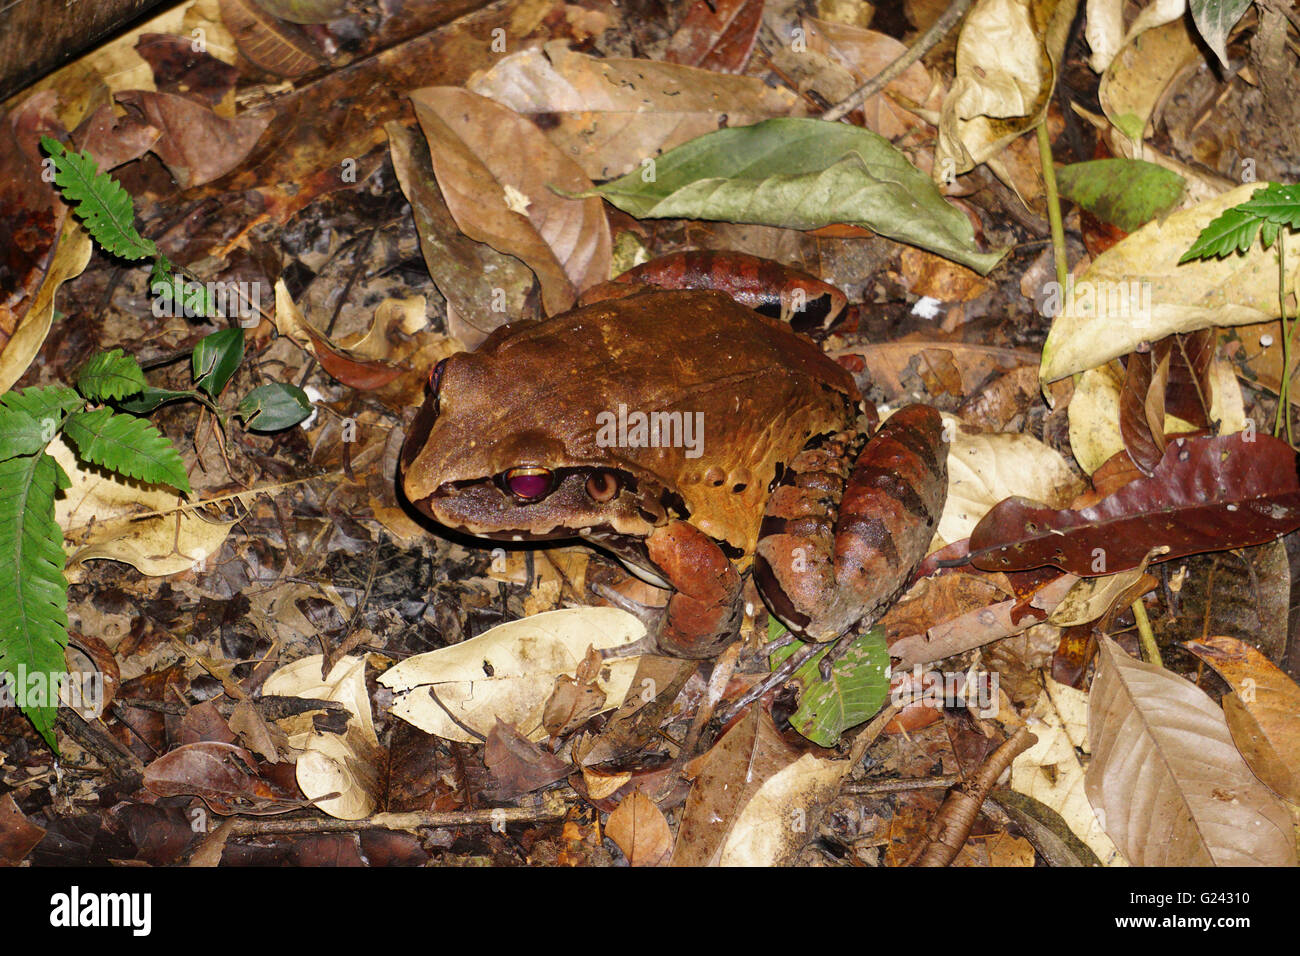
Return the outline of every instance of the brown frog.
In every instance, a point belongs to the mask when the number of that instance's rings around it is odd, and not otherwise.
[[[512,542],[578,537],[610,551],[642,578],[673,590],[655,631],[660,649],[682,657],[710,657],[731,641],[739,630],[742,576],[751,570],[766,604],[797,634],[821,642],[874,622],[905,586],[930,541],[946,495],[946,445],[938,412],[920,404],[901,409],[867,442],[875,409],[864,409],[852,375],[786,326],[712,291],[653,291],[591,305],[555,317],[500,327],[473,353],[459,353],[439,363],[401,454],[401,482],[413,505],[443,525],[479,536]]]

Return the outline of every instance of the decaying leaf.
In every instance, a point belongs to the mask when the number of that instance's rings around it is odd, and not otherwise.
[[[986,570],[1020,570],[1050,565],[1088,577],[1138,567],[1156,547],[1169,549],[1150,561],[1165,561],[1186,555],[1261,544],[1300,526],[1300,487],[1295,452],[1283,442],[1266,435],[1239,433],[1214,437],[1179,438],[1170,444],[1153,477],[1134,480],[1087,508],[1054,510],[1019,497],[1005,500],[989,512],[971,534],[970,549],[973,564]]]
[[[1222,712],[1203,691],[1168,670],[1129,658],[1113,640],[1101,639],[1097,673],[1090,695],[1088,724],[1092,758],[1085,777],[1086,791],[1108,834],[1132,864],[1176,866],[1296,865],[1296,846],[1290,815],[1273,794],[1256,778],[1237,751]]]
[[[591,646],[598,651],[631,645],[645,636],[645,628],[635,617],[620,609],[588,607],[559,610],[503,624],[460,644],[408,658],[386,671],[378,680],[397,693],[391,712],[425,731],[469,744],[483,741],[499,719],[512,725],[533,742],[548,736],[542,715],[559,676],[574,675]],[[637,657],[605,659],[597,682],[605,694],[605,710],[619,707],[637,669]]]
[[[291,746],[302,749],[296,764],[296,776],[303,793],[325,812],[342,819],[359,819],[373,812],[380,794],[381,750],[372,722],[370,701],[365,685],[365,657],[347,657],[337,663],[325,680],[321,679],[322,655],[311,655],[280,668],[265,681],[262,689],[264,694],[337,701],[345,705],[350,713],[345,734],[319,733],[312,728],[310,713],[280,722],[289,733]]]
[[[606,834],[618,845],[632,866],[658,866],[666,864],[674,848],[672,834],[664,815],[650,798],[636,789],[610,814],[606,827]]]
[[[1213,636],[1186,644],[1187,648],[1207,662],[1232,686],[1234,693],[1224,698],[1224,713],[1234,741],[1253,772],[1275,793],[1294,804],[1300,805],[1300,687],[1256,648],[1229,636]]]

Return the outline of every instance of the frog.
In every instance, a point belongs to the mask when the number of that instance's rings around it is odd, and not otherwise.
[[[405,497],[419,512],[446,528],[494,541],[539,542],[576,538],[611,553],[638,577],[670,592],[648,635],[660,652],[680,658],[713,658],[737,638],[744,615],[744,583],[751,578],[767,608],[800,638],[823,643],[872,625],[903,591],[930,543],[947,493],[947,440],[940,413],[923,403],[901,407],[876,430],[876,409],[864,400],[850,372],[781,320],[752,311],[718,290],[651,290],[595,303],[547,318],[504,324],[474,350],[445,357],[431,371],[425,399],[408,430],[397,469]]]

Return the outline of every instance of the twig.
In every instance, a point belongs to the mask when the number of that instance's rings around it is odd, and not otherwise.
[[[1016,756],[1036,743],[1038,739],[1023,726],[1016,733],[993,752],[969,781],[954,787],[930,825],[928,842],[913,865],[920,867],[943,867],[949,865],[964,844],[981,806],[999,778]]]
[[[870,80],[858,88],[846,98],[825,112],[821,118],[827,121],[838,121],[860,106],[870,97],[878,93],[910,66],[933,48],[956,24],[965,14],[974,0],[954,0],[947,10],[916,40],[908,50]]]
[[[948,774],[931,778],[870,781],[865,783],[848,785],[843,788],[844,793],[864,795],[901,792],[929,789],[947,789],[961,782],[962,778],[959,774]]]
[[[237,819],[229,835],[234,836],[305,833],[349,832],[374,828],[409,831],[427,827],[490,826],[514,823],[529,823],[564,819],[574,792],[565,788],[569,793],[551,792],[544,794],[540,805],[533,807],[446,811],[387,812],[356,820],[320,817],[280,820],[267,818]]]

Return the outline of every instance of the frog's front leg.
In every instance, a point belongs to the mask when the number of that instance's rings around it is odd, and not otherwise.
[[[694,526],[684,521],[675,520],[654,530],[646,541],[648,554],[673,589],[660,623],[656,637],[660,649],[675,656],[690,658],[711,658],[737,636],[741,617],[741,579],[732,563],[715,542]]]
[[[768,501],[755,557],[755,580],[768,605],[791,630],[814,641],[831,641],[855,627],[872,625],[906,586],[917,565],[923,559],[947,496],[946,444],[940,413],[925,405],[910,405],[895,413],[863,448],[862,436],[842,432],[795,457]]]

